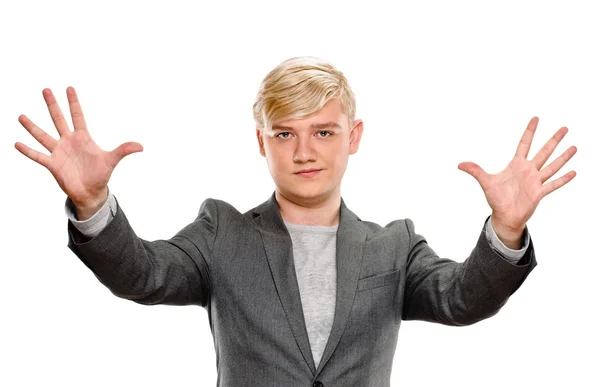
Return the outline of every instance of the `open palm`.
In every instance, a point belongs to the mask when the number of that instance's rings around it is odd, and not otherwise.
[[[49,156],[34,150],[19,142],[15,143],[15,148],[28,158],[47,168],[52,174],[61,188],[74,203],[84,206],[94,202],[106,196],[106,188],[112,172],[120,160],[129,154],[143,150],[141,144],[133,142],[124,143],[111,152],[103,151],[92,139],[87,128],[81,107],[74,88],[70,87],[66,90],[73,123],[74,131],[71,131],[50,89],[43,89],[43,95],[60,138],[56,140],[32,122],[29,118],[24,115],[19,116],[19,121],[31,135],[51,153]]]
[[[463,162],[459,164],[458,168],[472,175],[479,183],[492,210],[492,215],[498,223],[508,230],[518,231],[523,229],[526,222],[530,219],[542,198],[566,184],[576,176],[575,171],[571,171],[552,181],[544,183],[567,163],[577,150],[573,145],[550,164],[542,168],[557,146],[569,130],[565,127],[560,128],[531,161],[526,159],[539,121],[538,117],[532,117],[521,139],[514,157],[503,171],[493,175],[486,173],[483,169],[473,162]]]

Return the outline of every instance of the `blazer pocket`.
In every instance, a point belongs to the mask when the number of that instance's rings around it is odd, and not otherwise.
[[[364,278],[358,280],[357,291],[362,291],[392,284],[396,284],[400,278],[400,268],[391,272],[386,273],[368,277]]]

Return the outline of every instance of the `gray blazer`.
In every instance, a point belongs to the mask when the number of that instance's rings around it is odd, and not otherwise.
[[[333,326],[319,366],[315,368],[305,325],[292,253],[292,243],[273,194],[266,202],[243,214],[224,201],[208,199],[203,202],[196,220],[167,240],[147,241],[137,237],[119,205],[115,217],[99,235],[89,241],[68,221],[69,247],[114,295],[143,304],[200,305],[207,310],[215,345],[218,375],[217,386],[381,387],[389,386],[392,364],[401,320],[417,319],[451,325],[471,324],[493,315],[519,287],[536,264],[532,240],[524,256],[518,264],[511,264],[491,248],[482,229],[475,247],[468,258],[462,263],[438,257],[421,235],[415,233],[411,219],[397,220],[384,227],[360,219],[341,202],[340,222],[337,234],[337,296]]]

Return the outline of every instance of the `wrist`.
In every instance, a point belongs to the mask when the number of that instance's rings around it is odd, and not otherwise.
[[[522,246],[522,240],[524,232],[526,226],[525,224],[514,226],[508,226],[503,222],[499,220],[492,214],[491,223],[492,221],[492,226],[499,240],[507,247],[514,250],[519,250]]]
[[[76,211],[77,219],[81,221],[90,219],[91,217],[99,211],[106,202],[108,198],[108,190],[106,190],[99,196],[90,198],[84,202],[77,202],[73,201],[74,206]]]

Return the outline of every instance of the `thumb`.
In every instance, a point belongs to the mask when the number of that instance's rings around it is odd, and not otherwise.
[[[128,142],[122,144],[116,148],[112,151],[110,153],[112,160],[112,164],[115,166],[126,156],[130,154],[143,151],[143,147],[141,144],[134,142]]]
[[[458,169],[459,169],[469,174],[475,178],[482,187],[485,185],[485,180],[487,179],[488,175],[480,166],[472,162],[462,162],[458,165]]]

